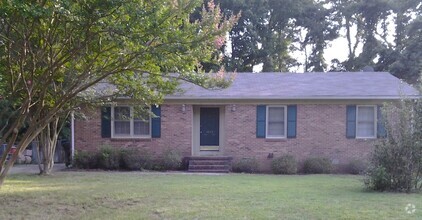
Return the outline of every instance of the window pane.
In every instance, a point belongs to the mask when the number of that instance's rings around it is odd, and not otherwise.
[[[117,120],[130,120],[130,108],[128,107],[115,107],[114,110],[114,119]]]
[[[357,136],[360,137],[374,137],[375,135],[375,127],[373,122],[367,123],[369,122],[359,122],[357,126]]]
[[[150,129],[149,122],[139,121],[134,121],[134,135],[149,135],[150,131]]]
[[[267,126],[268,131],[267,132],[268,136],[276,136],[280,137],[285,135],[285,117],[284,119],[285,108],[283,107],[269,107],[268,110],[268,128]]]
[[[268,135],[271,136],[284,136],[284,122],[269,122],[268,125]]]
[[[114,134],[117,135],[130,135],[130,122],[128,121],[115,121],[114,124]]]
[[[358,112],[358,121],[370,121],[374,122],[374,108],[372,107],[359,107]]]
[[[368,106],[366,107],[358,107],[357,124],[357,136],[360,137],[375,137],[375,108],[373,107]]]
[[[282,107],[270,107],[269,110],[268,117],[268,121],[271,122],[276,122],[274,121],[283,122],[284,120],[284,108]]]

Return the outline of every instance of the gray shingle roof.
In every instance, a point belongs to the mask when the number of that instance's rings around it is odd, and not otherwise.
[[[331,72],[327,73],[237,73],[236,78],[230,87],[219,90],[208,90],[189,83],[183,83],[180,87],[184,92],[179,93],[167,96],[166,99],[260,99],[397,99],[403,97],[412,97],[420,95],[417,90],[387,72]]]

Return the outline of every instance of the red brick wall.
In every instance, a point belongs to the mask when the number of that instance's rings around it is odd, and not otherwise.
[[[225,138],[223,151],[224,155],[231,156],[236,160],[254,157],[260,162],[260,168],[264,171],[269,171],[271,159],[266,157],[271,153],[276,157],[286,154],[294,155],[300,162],[309,157],[321,156],[329,158],[336,164],[346,164],[353,159],[365,159],[371,153],[375,139],[346,139],[346,105],[330,104],[297,104],[297,137],[293,139],[286,139],[272,140],[261,138],[256,138],[256,105],[245,105],[237,104],[235,112],[231,110],[231,105],[227,105],[225,109]],[[161,109],[161,138],[155,138],[142,140],[136,139],[129,140],[101,138],[101,123],[98,110],[87,120],[79,120],[75,122],[75,146],[77,150],[95,150],[100,146],[105,144],[117,147],[138,147],[158,156],[165,150],[171,148],[179,150],[185,156],[191,156],[193,112],[192,105],[186,105],[186,111],[183,113],[181,104],[163,105]]]
[[[227,139],[225,143],[226,154],[234,157],[235,160],[243,158],[255,157],[260,163],[261,169],[269,171],[271,159],[267,158],[271,152],[276,157],[286,154],[294,155],[300,162],[309,157],[313,157],[318,156],[330,158],[336,164],[346,164],[353,159],[365,159],[370,153],[374,143],[374,139],[370,140],[356,139],[346,139],[346,105],[322,104],[321,105],[309,104],[305,105],[297,105],[297,137],[293,139],[280,139],[276,140],[260,138],[256,138],[256,105],[236,105],[236,111],[231,113],[230,108],[226,108],[226,135]]]
[[[79,120],[75,121],[75,146],[76,150],[86,150],[93,151],[104,145],[110,145],[116,147],[134,147],[139,148],[157,156],[167,149],[176,149],[184,155],[189,156],[191,155],[191,151],[192,133],[191,126],[193,118],[192,115],[192,106],[186,104],[186,109],[183,113],[181,105],[161,105],[161,138],[137,139],[123,139],[101,138],[101,127],[100,110],[86,113],[89,117],[88,120]]]

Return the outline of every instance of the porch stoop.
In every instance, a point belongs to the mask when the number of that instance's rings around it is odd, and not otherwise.
[[[230,170],[232,157],[220,156],[193,156],[187,158],[189,162],[188,171],[191,172],[201,172],[220,173],[228,173]]]

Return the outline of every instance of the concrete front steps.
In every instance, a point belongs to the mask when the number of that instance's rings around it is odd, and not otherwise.
[[[222,156],[193,156],[187,158],[189,162],[188,171],[191,172],[198,172],[217,173],[228,173],[230,170],[232,157]]]

